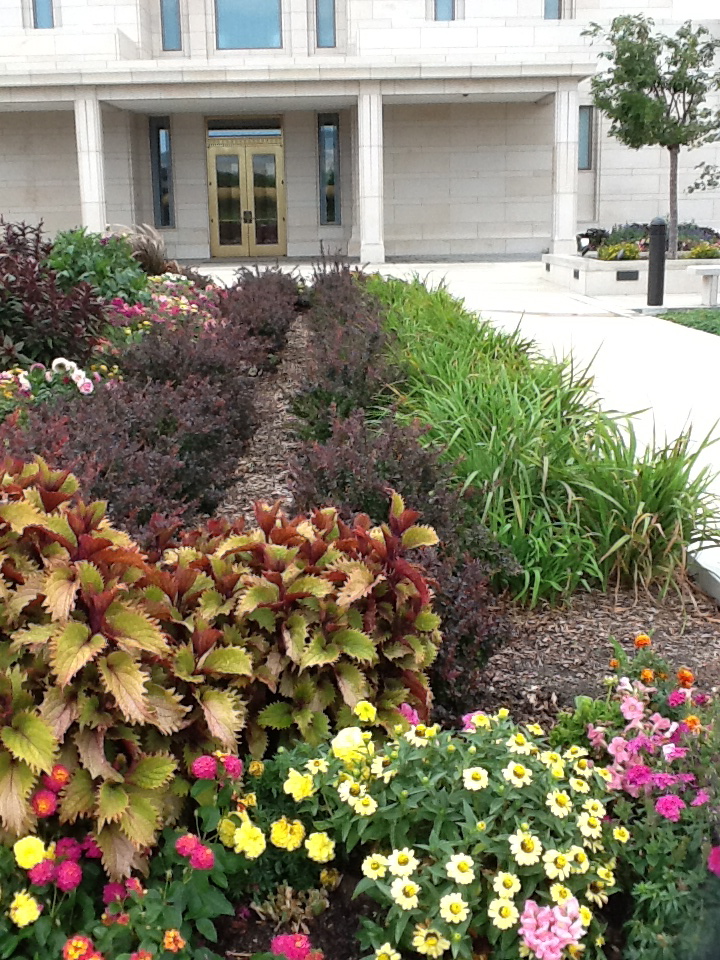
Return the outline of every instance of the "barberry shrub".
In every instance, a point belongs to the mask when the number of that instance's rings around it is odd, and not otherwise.
[[[262,364],[263,368],[271,368],[276,365],[287,343],[288,332],[296,312],[299,292],[297,280],[293,276],[275,268],[258,269],[254,271],[245,267],[237,272],[235,282],[226,292],[220,305],[227,325],[234,334],[238,344],[248,341],[258,342],[262,345],[264,356]]]
[[[4,353],[8,358],[15,359],[20,357],[50,365],[55,357],[66,356],[82,364],[87,360],[105,325],[102,302],[91,286],[83,282],[67,290],[63,289],[54,270],[46,263],[50,246],[43,236],[41,226],[6,223],[0,215],[0,335],[5,341]]]

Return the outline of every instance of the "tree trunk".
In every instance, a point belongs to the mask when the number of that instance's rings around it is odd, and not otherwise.
[[[670,161],[670,177],[669,190],[670,212],[668,239],[668,256],[671,260],[677,258],[678,250],[678,164],[679,146],[669,147]]]

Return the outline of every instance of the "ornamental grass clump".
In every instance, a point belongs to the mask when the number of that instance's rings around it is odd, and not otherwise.
[[[369,290],[385,304],[388,330],[395,336],[393,356],[406,377],[398,393],[400,417],[429,425],[427,439],[444,447],[446,456],[457,462],[456,479],[463,488],[476,488],[481,504],[476,516],[516,558],[524,572],[506,578],[516,596],[527,603],[567,598],[579,587],[626,585],[638,591],[681,588],[686,579],[688,549],[701,542],[717,542],[719,533],[715,500],[708,491],[713,475],[700,463],[710,439],[695,444],[686,433],[673,442],[640,447],[631,422],[600,410],[588,371],[577,371],[569,360],[557,361],[543,358],[530,343],[479,321],[444,289],[429,291],[417,280],[411,283],[374,277],[368,282]]]

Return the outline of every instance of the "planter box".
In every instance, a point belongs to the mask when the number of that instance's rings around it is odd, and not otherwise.
[[[648,259],[634,260],[606,261],[574,255],[546,254],[542,258],[545,268],[542,276],[549,281],[586,296],[615,296],[624,294],[643,295],[647,293]],[[665,294],[701,294],[702,278],[688,270],[688,266],[720,266],[720,259],[707,260],[680,259],[666,261]]]

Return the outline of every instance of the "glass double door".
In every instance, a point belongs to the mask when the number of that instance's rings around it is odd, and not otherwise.
[[[215,257],[283,256],[286,252],[285,193],[282,145],[274,138],[227,137],[208,140],[208,169],[211,255]]]

